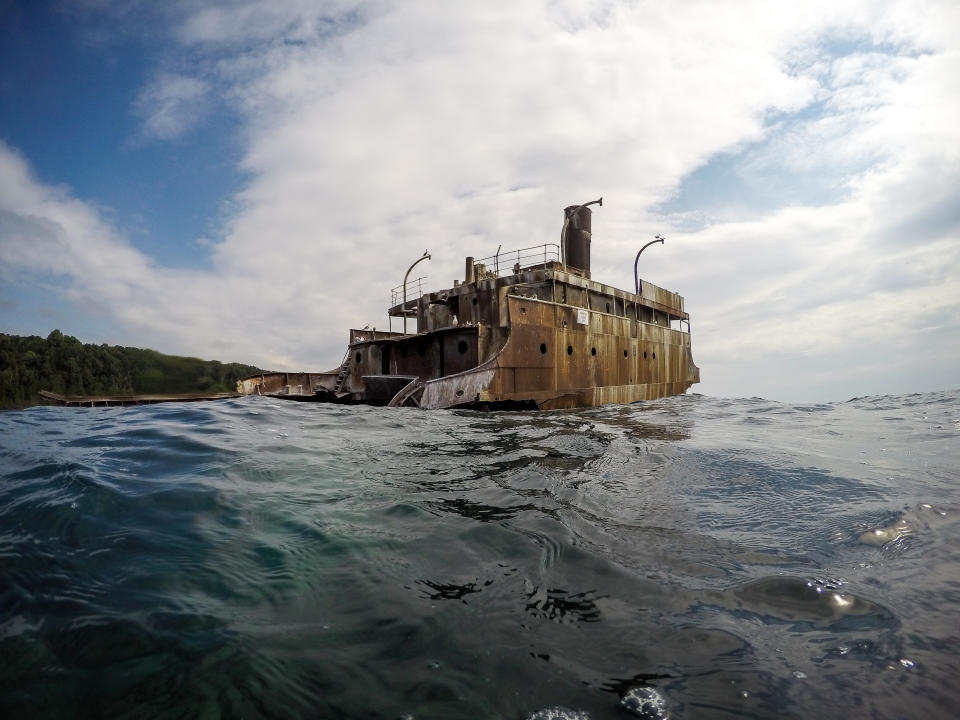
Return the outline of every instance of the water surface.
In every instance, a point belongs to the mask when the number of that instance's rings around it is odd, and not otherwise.
[[[310,405],[253,397],[212,403],[81,409],[47,407],[0,413],[0,712],[4,717],[493,718],[953,717],[960,705],[960,392],[945,392],[805,406],[689,395],[633,405],[546,413],[482,413]]]

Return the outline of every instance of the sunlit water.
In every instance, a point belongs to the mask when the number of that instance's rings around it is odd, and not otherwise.
[[[93,409],[39,408],[0,414],[0,717],[104,717],[451,718],[918,718],[955,717],[960,696],[960,392],[947,392],[803,406],[692,395],[635,405],[549,413],[483,413],[335,407],[250,398],[224,402]]]

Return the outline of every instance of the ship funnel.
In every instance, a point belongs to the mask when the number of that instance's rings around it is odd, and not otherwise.
[[[588,206],[595,204],[602,206],[602,197],[597,200],[591,201],[580,205],[570,206],[564,209],[564,223],[562,231],[561,246],[565,266],[580,270],[586,278],[590,278],[591,211]]]

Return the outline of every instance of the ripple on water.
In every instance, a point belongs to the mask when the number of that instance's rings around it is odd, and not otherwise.
[[[850,620],[859,619],[875,627],[895,623],[896,619],[891,611],[879,604],[847,592],[840,592],[830,587],[831,583],[794,577],[776,576],[752,581],[721,595],[724,601],[737,608],[776,622],[823,624],[848,626]]]
[[[860,542],[871,545],[882,546],[900,541],[912,532],[912,530],[905,520],[901,518],[885,526],[874,528],[860,534],[859,537]]]

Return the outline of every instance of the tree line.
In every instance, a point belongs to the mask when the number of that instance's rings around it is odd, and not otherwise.
[[[37,336],[24,337],[0,333],[0,408],[15,408],[44,403],[37,391],[46,390],[65,395],[123,395],[165,393],[205,393],[234,392],[238,378],[262,372],[254,366],[237,363],[226,363],[163,354],[154,350],[118,346],[85,344],[73,337],[54,330],[45,339]]]

